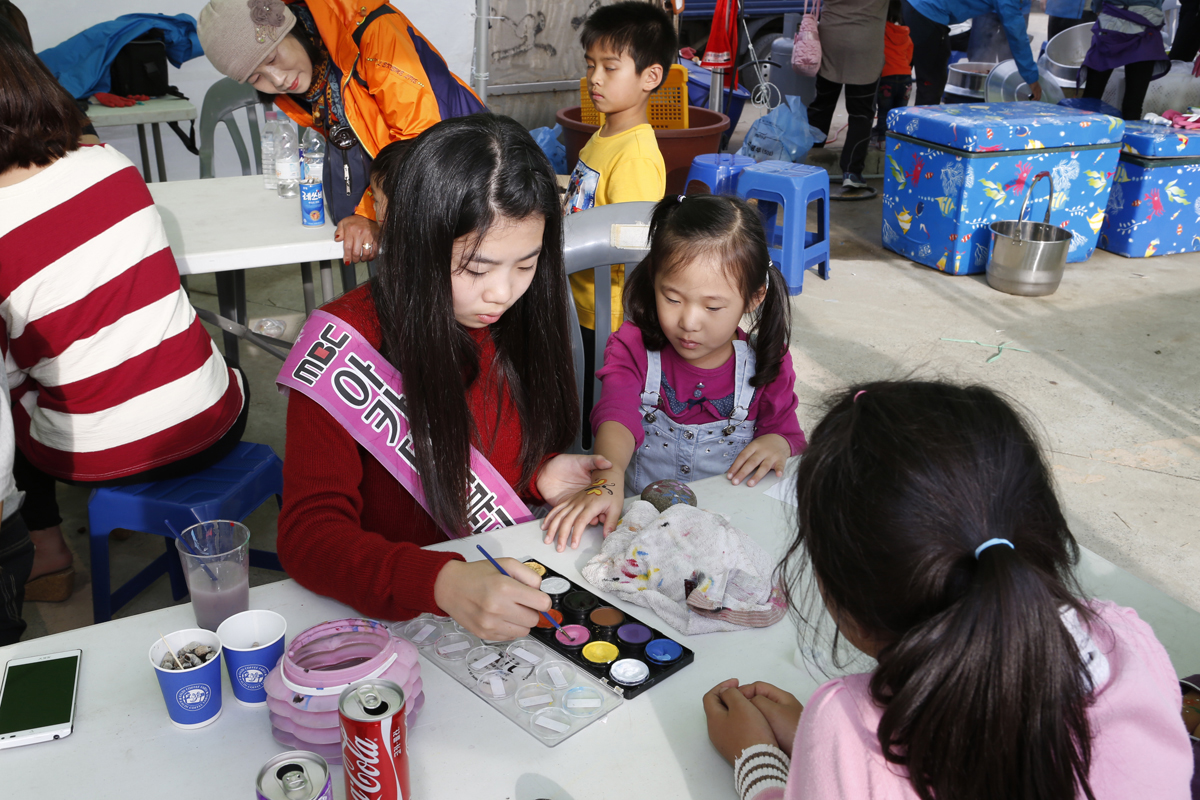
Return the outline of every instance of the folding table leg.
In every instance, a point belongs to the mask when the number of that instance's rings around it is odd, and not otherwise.
[[[333,270],[331,261],[322,261],[320,264],[320,272],[322,287],[322,299],[323,303],[328,303],[334,299]]]
[[[147,184],[153,181],[153,177],[151,170],[149,155],[144,124],[137,124],[137,130],[142,163],[142,168],[144,179]]]
[[[306,317],[312,313],[316,309],[315,289],[313,280],[312,267],[311,263],[300,263]]]
[[[219,314],[224,317],[241,322],[237,318],[238,301],[237,294],[237,275],[232,272],[220,272],[215,275],[217,287]],[[239,338],[234,334],[224,330],[223,334],[224,351],[227,361],[234,366],[240,366]]]
[[[357,286],[356,268],[356,264],[346,264],[342,261],[341,268],[341,276],[343,293],[347,293]]]
[[[166,174],[164,154],[163,150],[160,127],[159,123],[151,123],[152,131],[156,154],[158,173],[158,180],[165,183],[168,179]]]

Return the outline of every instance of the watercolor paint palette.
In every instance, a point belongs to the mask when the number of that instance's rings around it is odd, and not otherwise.
[[[692,663],[695,653],[661,632],[605,602],[601,598],[534,559],[524,559],[524,564],[542,576],[541,590],[551,596],[553,603],[551,614],[577,641],[573,644],[543,619],[529,634],[626,699],[632,699]]]
[[[531,636],[507,642],[486,642],[471,634],[449,618],[423,614],[412,620],[394,623],[389,627],[393,634],[412,643],[424,657],[548,747],[554,747],[606,715],[621,704],[623,697]]]

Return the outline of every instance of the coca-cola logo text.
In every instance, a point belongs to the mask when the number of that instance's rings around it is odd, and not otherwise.
[[[381,788],[379,764],[379,747],[377,742],[356,736],[351,739],[343,729],[343,751],[348,793],[353,800],[371,800],[379,795]]]

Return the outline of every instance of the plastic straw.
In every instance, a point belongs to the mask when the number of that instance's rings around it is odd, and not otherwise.
[[[199,557],[201,554],[196,551],[176,530],[169,520],[164,519],[165,525],[172,534],[187,550],[191,554]],[[214,574],[207,564],[201,562],[201,566],[204,570],[214,582],[218,581],[218,577]]]

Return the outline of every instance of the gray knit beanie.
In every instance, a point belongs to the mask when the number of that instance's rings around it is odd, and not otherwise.
[[[206,56],[220,72],[240,83],[245,83],[252,73],[277,47],[296,22],[295,15],[279,0],[211,0],[199,14],[198,35]]]

